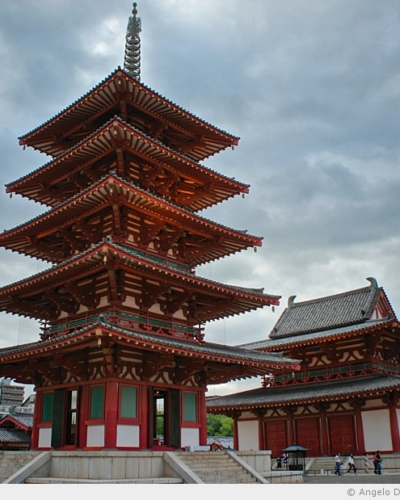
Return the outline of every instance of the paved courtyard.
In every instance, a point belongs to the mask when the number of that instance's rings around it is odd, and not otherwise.
[[[326,475],[304,475],[304,484],[342,484],[340,483],[349,484],[396,484],[400,485],[400,474],[398,473],[383,472],[382,475],[376,475],[372,472],[368,474],[362,471],[361,471],[355,475],[354,473],[345,473],[340,476],[335,476],[334,474]]]

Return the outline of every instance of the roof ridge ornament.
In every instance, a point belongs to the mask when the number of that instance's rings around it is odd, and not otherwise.
[[[376,279],[373,277],[367,277],[366,279],[370,282],[371,286],[371,288],[375,289],[378,288],[378,284]]]
[[[127,27],[125,48],[124,69],[131,77],[140,82],[140,37],[139,35],[141,31],[141,19],[137,15],[137,3],[133,2],[132,16],[130,16]]]
[[[295,304],[294,300],[295,302],[296,295],[293,295],[288,298],[288,308],[290,308],[294,306]]]

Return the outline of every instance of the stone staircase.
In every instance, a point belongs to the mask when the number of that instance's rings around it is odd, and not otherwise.
[[[335,474],[335,461],[333,456],[331,457],[324,456],[322,457],[318,457],[311,459],[310,464],[306,466],[307,474],[320,475],[322,470],[324,474]],[[347,459],[343,459],[343,466],[347,471]]]
[[[259,483],[258,479],[247,470],[237,461],[232,458],[228,453],[222,452],[179,452],[178,456],[183,463],[188,467],[206,484],[234,484],[243,483],[252,484]]]

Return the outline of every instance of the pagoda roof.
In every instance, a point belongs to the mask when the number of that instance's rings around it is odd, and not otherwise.
[[[373,376],[346,379],[329,382],[299,385],[284,387],[281,386],[261,388],[211,399],[207,402],[207,410],[217,414],[218,411],[239,410],[250,410],[258,408],[264,408],[297,404],[317,403],[319,401],[329,401],[338,400],[344,398],[359,398],[383,393],[389,390],[400,390],[400,376],[381,374],[377,374]]]
[[[228,147],[238,145],[238,138],[213,126],[184,109],[128,75],[124,70],[118,68],[102,81],[81,97],[45,123],[19,138],[21,145],[30,146],[52,156],[57,156],[62,153],[65,146],[61,142],[57,142],[54,138],[63,136],[70,131],[74,130],[81,124],[113,108],[122,100],[128,97],[138,110],[146,114],[149,118],[161,120],[167,126],[179,131],[188,133],[195,139],[201,138],[201,145],[186,153],[196,161],[206,158]]]
[[[7,192],[14,192],[44,204],[54,206],[58,204],[62,195],[66,199],[80,190],[80,185],[68,186],[76,191],[74,192],[58,190],[56,196],[43,186],[52,186],[56,180],[67,179],[74,172],[81,175],[87,164],[114,151],[117,143],[125,150],[129,150],[148,165],[150,161],[178,176],[182,176],[188,181],[181,186],[186,190],[193,186],[187,183],[210,186],[209,193],[195,198],[192,203],[188,203],[188,207],[193,210],[200,210],[225,200],[240,193],[249,193],[249,186],[207,168],[186,156],[177,152],[145,134],[119,118],[114,116],[94,132],[74,146],[63,152],[55,159],[50,161],[43,166],[7,185]]]
[[[57,302],[57,296],[56,289],[74,280],[86,279],[90,276],[107,273],[109,266],[123,268],[141,276],[156,277],[161,281],[178,286],[197,296],[197,318],[198,322],[214,320],[241,313],[247,312],[266,305],[279,304],[279,296],[263,294],[263,289],[246,288],[223,284],[194,275],[190,269],[176,262],[142,252],[130,247],[120,245],[106,239],[86,251],[35,275],[4,287],[0,288],[0,310],[45,320],[49,318],[42,301],[49,303],[53,300]]]
[[[239,369],[225,379],[230,380],[246,378],[284,369],[299,370],[298,361],[283,357],[277,354],[257,352],[230,346],[205,342],[195,342],[161,335],[139,332],[132,329],[121,328],[104,320],[100,320],[72,333],[49,339],[0,349],[0,365],[4,372],[16,366],[24,367],[20,372],[18,379],[25,381],[23,372],[30,369],[26,360],[52,358],[59,353],[69,353],[87,348],[102,348],[100,339],[104,338],[109,342],[116,343],[132,350],[147,351],[158,356],[169,354],[174,357],[189,358],[191,363],[201,360],[208,365],[208,383],[212,383],[214,371],[216,376],[221,377],[217,367],[235,366]],[[16,372],[12,372],[14,377]]]
[[[117,199],[119,206],[126,205],[131,209],[163,222],[200,236],[204,239],[204,244],[210,248],[203,251],[194,247],[191,255],[190,248],[186,253],[186,260],[191,266],[200,264],[223,257],[252,246],[260,246],[262,238],[249,235],[243,231],[237,231],[194,214],[187,210],[137,187],[131,183],[122,179],[112,172],[90,186],[67,201],[32,219],[21,225],[0,234],[0,246],[37,258],[54,262],[63,260],[63,254],[57,259],[45,246],[39,243],[50,235],[56,233],[69,224],[75,224],[82,216],[86,217],[97,212],[105,206],[110,205]],[[212,244],[214,238],[216,242]]]
[[[290,337],[271,339],[266,339],[250,343],[242,344],[239,347],[258,350],[281,351],[299,346],[312,345],[317,345],[324,341],[338,340],[344,338],[354,337],[390,328],[399,328],[400,326],[397,320],[392,318],[386,318],[378,320],[369,320],[363,323],[322,331],[307,333],[300,335],[294,335]]]
[[[296,336],[340,328],[353,325],[362,324],[372,319],[378,302],[383,296],[387,305],[384,317],[396,318],[382,287],[378,287],[375,278],[368,278],[371,285],[367,287],[329,296],[297,303],[293,302],[295,297],[289,297],[288,307],[285,309],[270,333],[269,338],[273,340]]]

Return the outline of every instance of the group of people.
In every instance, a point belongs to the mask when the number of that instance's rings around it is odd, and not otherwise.
[[[286,469],[288,462],[288,454],[284,453],[282,456],[278,456],[276,459],[278,468],[282,468],[282,464]]]
[[[380,475],[382,474],[382,460],[379,449],[374,455],[372,460],[374,468],[374,473]],[[343,471],[342,470],[342,460],[339,452],[335,457],[335,475],[341,475]],[[350,454],[348,461],[348,474],[353,470],[355,475],[357,473],[357,469],[355,465],[353,454]],[[370,461],[369,457],[366,452],[363,459],[363,464],[365,473],[369,473],[370,465]]]

